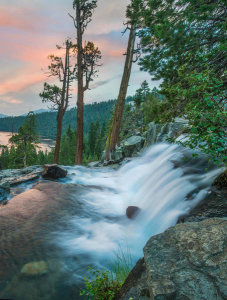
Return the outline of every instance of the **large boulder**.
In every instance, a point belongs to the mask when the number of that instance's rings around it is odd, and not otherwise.
[[[59,165],[54,164],[52,165],[45,165],[42,173],[42,177],[46,179],[56,179],[63,178],[67,176],[67,171],[58,166]]]
[[[122,142],[123,146],[123,150],[125,158],[126,157],[132,157],[133,155],[138,153],[143,148],[145,140],[144,137],[138,136],[131,136],[131,137]]]
[[[227,220],[215,218],[213,219],[208,219],[202,222],[180,224],[169,229],[165,232],[151,238],[146,245],[144,249],[144,258],[146,267],[147,279],[147,283],[152,300],[166,300],[170,299],[179,300],[219,300],[227,298],[227,251],[226,246]]]
[[[180,224],[170,228],[163,233],[152,237],[147,243],[144,249],[144,263],[140,260],[137,265],[131,272],[123,285],[119,295],[118,300],[134,299],[169,300],[222,300],[227,299],[227,251],[226,247],[227,227],[227,218],[211,218],[201,222],[195,222]]]

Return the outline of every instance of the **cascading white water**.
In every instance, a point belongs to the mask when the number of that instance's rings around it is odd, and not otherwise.
[[[176,145],[158,144],[150,148],[141,156],[124,165],[117,171],[107,168],[90,169],[83,167],[68,167],[69,176],[65,183],[81,184],[89,187],[78,198],[87,206],[84,215],[72,217],[70,221],[70,229],[59,233],[57,241],[68,255],[76,256],[82,254],[95,258],[98,262],[110,259],[119,248],[126,252],[128,247],[134,260],[142,256],[142,249],[149,238],[164,231],[169,227],[176,224],[179,216],[186,213],[205,197],[213,180],[222,170],[214,167],[207,171],[203,158],[193,159],[188,151]],[[128,206],[137,206],[142,210],[135,220],[128,220],[125,213]]]

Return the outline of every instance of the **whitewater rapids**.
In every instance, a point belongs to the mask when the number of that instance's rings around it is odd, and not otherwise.
[[[125,254],[129,252],[134,262],[143,255],[142,249],[149,238],[164,231],[177,223],[179,216],[186,214],[206,196],[214,179],[223,170],[214,166],[209,165],[204,157],[193,158],[191,152],[177,145],[159,144],[151,147],[140,156],[125,164],[117,171],[110,168],[67,167],[69,177],[62,182],[77,184],[91,187],[79,196],[81,201],[86,205],[87,211],[82,215],[69,217],[67,230],[56,232],[55,239],[58,246],[69,256],[85,255],[89,259],[99,265],[111,261],[119,250]],[[135,220],[128,220],[125,213],[128,206],[138,206],[142,211]]]

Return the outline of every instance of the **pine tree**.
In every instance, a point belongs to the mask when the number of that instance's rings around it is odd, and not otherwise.
[[[98,62],[101,58],[101,53],[99,49],[91,42],[83,42],[83,37],[88,25],[92,19],[92,15],[94,10],[97,6],[97,0],[73,0],[73,7],[75,11],[75,17],[69,14],[73,21],[76,29],[77,43],[77,62],[76,67],[77,73],[76,75],[78,83],[77,106],[77,127],[76,150],[76,164],[81,165],[83,158],[83,147],[84,143],[83,138],[84,130],[83,126],[84,118],[84,92],[88,89],[91,82],[97,74],[96,67],[98,66]]]
[[[76,46],[72,44],[73,43],[68,40],[67,39],[65,45],[61,46],[57,46],[58,50],[65,48],[65,52],[64,61],[61,57],[52,55],[48,56],[52,63],[48,67],[50,75],[58,78],[58,79],[62,85],[61,89],[55,85],[50,85],[46,83],[44,85],[44,90],[41,94],[40,92],[40,96],[43,102],[47,102],[51,103],[51,108],[57,110],[57,130],[55,150],[54,157],[54,162],[57,163],[59,162],[60,147],[61,143],[62,129],[63,118],[68,107],[69,103],[69,99],[70,95],[69,94],[70,84],[74,78],[74,73],[72,69],[71,71],[70,60],[71,55],[70,51],[75,51]]]
[[[20,158],[20,154],[23,158],[23,166],[26,167],[29,159],[32,159],[32,155],[34,156],[35,149],[34,144],[38,144],[39,140],[39,137],[37,132],[36,131],[36,123],[35,116],[33,112],[30,112],[27,116],[25,121],[23,125],[19,128],[18,132],[19,133],[12,136],[9,141],[17,147],[17,155],[16,159]],[[12,147],[10,151],[13,151]]]

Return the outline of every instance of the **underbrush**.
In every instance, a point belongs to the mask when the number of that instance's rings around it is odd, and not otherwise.
[[[132,268],[133,265],[131,255],[128,249],[126,253],[120,248],[115,254],[115,259],[111,265],[110,265],[108,270],[106,269],[97,270],[97,269],[89,267],[90,276],[84,278],[85,288],[80,293],[81,296],[87,296],[87,299],[102,300],[114,300],[116,295],[120,290],[124,282]]]

